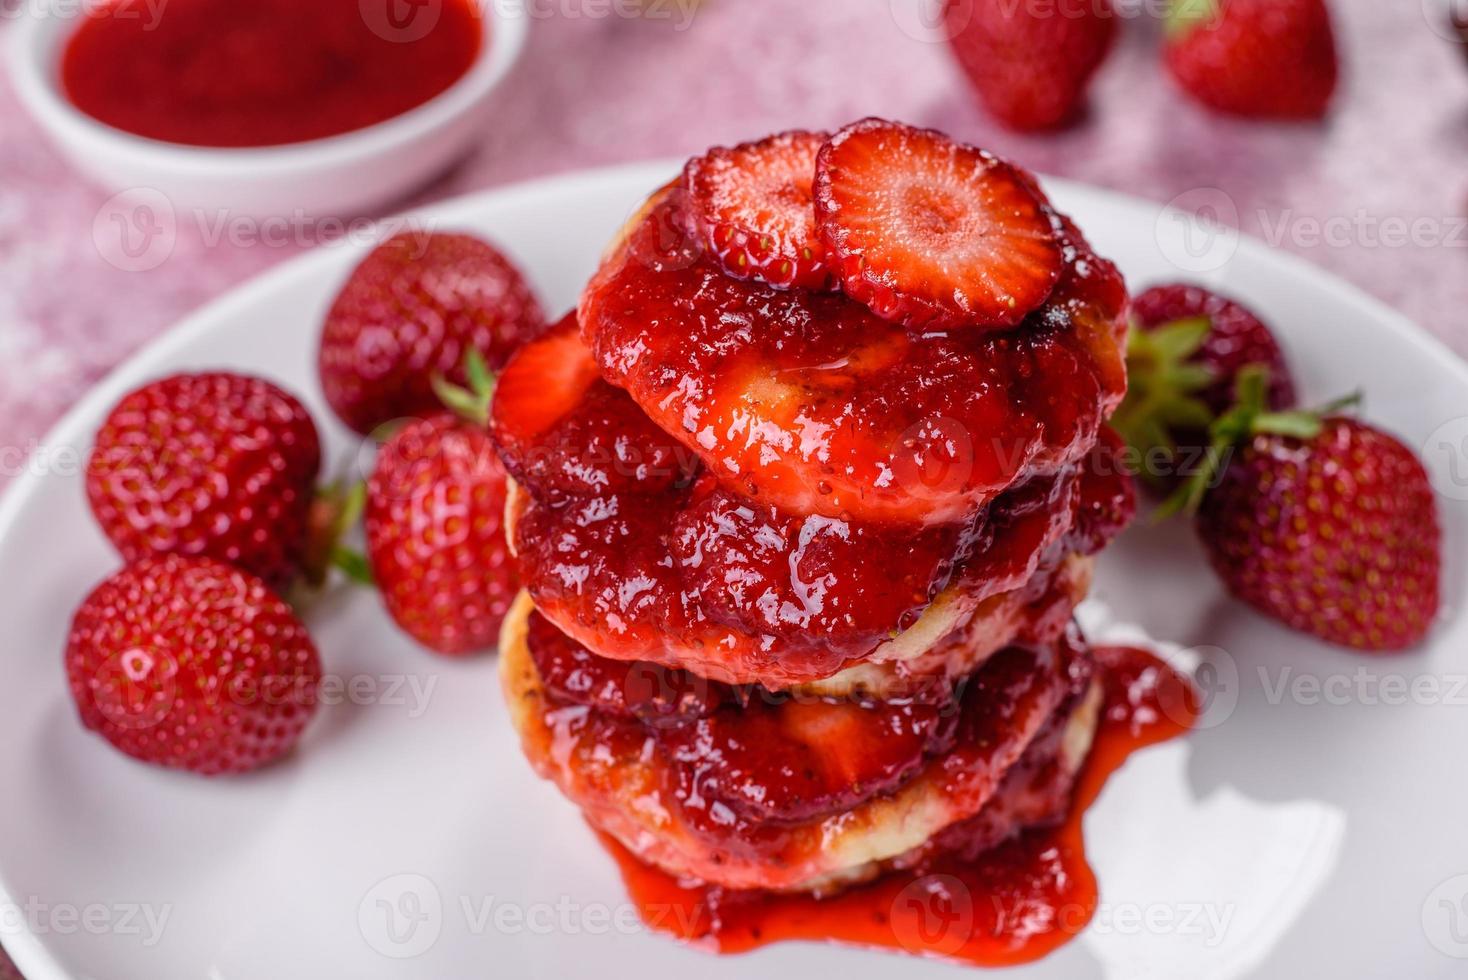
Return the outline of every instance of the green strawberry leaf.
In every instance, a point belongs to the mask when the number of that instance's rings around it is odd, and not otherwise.
[[[1146,341],[1156,353],[1157,357],[1165,362],[1182,362],[1200,350],[1212,328],[1211,318],[1200,316],[1170,322],[1148,331],[1137,330],[1137,334],[1145,336]]]
[[[1220,6],[1218,0],[1171,0],[1165,19],[1165,30],[1169,38],[1178,38],[1215,22],[1220,13]]]
[[[464,367],[469,386],[465,387],[450,382],[440,374],[436,373],[429,379],[434,393],[444,405],[461,418],[482,428],[488,425],[495,380],[481,353],[473,348],[466,353]]]

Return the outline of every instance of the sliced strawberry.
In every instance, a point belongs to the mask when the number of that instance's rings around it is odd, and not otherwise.
[[[655,425],[625,391],[605,382],[579,334],[573,314],[517,353],[496,382],[490,425],[507,470],[536,496],[595,495],[619,492],[654,493],[683,482],[697,464],[696,457]]]
[[[984,151],[955,142],[940,133],[871,118],[840,131],[819,153],[815,186],[816,224],[846,293],[884,318],[913,328],[1005,328],[1017,324],[1047,300],[1065,267],[1055,221],[1031,177]]]
[[[691,218],[707,245],[729,274],[741,279],[753,278],[778,287],[828,288],[832,279],[823,244],[816,232],[812,190],[817,155],[828,136],[795,130],[731,148],[717,148],[688,162],[683,178]]]
[[[578,405],[589,388],[601,378],[591,353],[581,339],[573,313],[568,315],[539,338],[517,350],[496,380],[490,420],[491,431],[506,458],[507,468],[519,479],[524,468],[515,464],[529,458],[539,438]]]
[[[947,747],[958,721],[951,704],[910,701],[873,703],[782,700],[761,692],[744,708],[727,707],[689,725],[660,729],[657,743],[676,771],[677,791],[686,809],[700,809],[721,803],[741,815],[758,820],[803,820],[849,809],[878,794],[894,790],[912,777],[931,753]]]

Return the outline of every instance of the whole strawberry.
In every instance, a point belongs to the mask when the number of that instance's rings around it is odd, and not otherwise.
[[[1336,416],[1317,420],[1306,413],[1260,411],[1262,390],[1257,373],[1241,382],[1240,406],[1214,426],[1221,440],[1239,445],[1215,486],[1200,491],[1196,526],[1214,568],[1232,593],[1272,618],[1333,643],[1369,651],[1395,651],[1421,642],[1438,612],[1441,538],[1433,492],[1423,466],[1411,450],[1391,436],[1354,419]]]
[[[1324,116],[1338,81],[1338,61],[1330,15],[1325,0],[1173,0],[1168,21],[1166,64],[1181,87],[1202,103],[1221,112],[1250,117],[1289,119],[1312,119]]]
[[[1264,369],[1269,377],[1264,408],[1280,412],[1295,406],[1295,386],[1282,349],[1267,325],[1244,305],[1193,284],[1172,284],[1152,287],[1131,300],[1132,328],[1128,344],[1129,393],[1111,423],[1139,455],[1149,485],[1165,488],[1172,485],[1171,474],[1193,472],[1210,444],[1208,426],[1232,407],[1241,371],[1252,366]]]
[[[314,712],[322,667],[310,636],[290,608],[256,576],[212,559],[168,555],[143,558],[97,586],[75,614],[64,656],[70,687],[83,723],[126,754],[149,763],[211,775],[247,772],[281,757],[295,745]]]
[[[1131,310],[1134,324],[1145,337],[1171,324],[1192,320],[1204,328],[1195,349],[1187,353],[1184,362],[1204,368],[1210,375],[1209,383],[1193,392],[1214,414],[1221,414],[1232,405],[1240,371],[1251,365],[1261,365],[1269,371],[1268,407],[1277,411],[1295,406],[1295,383],[1281,347],[1273,333],[1258,315],[1241,303],[1196,285],[1182,283],[1155,286],[1132,298]]]
[[[88,498],[97,522],[129,563],[158,552],[210,557],[239,566],[280,587],[294,575],[307,548],[308,522],[321,455],[317,430],[303,406],[292,396],[262,379],[226,373],[176,375],[147,385],[122,398],[99,430],[85,478]]]
[[[470,419],[447,411],[407,423],[381,447],[367,489],[365,524],[369,563],[387,609],[397,624],[422,645],[443,654],[461,655],[491,648],[497,643],[499,628],[519,585],[505,535],[506,474],[486,427],[490,385],[481,361],[471,357],[471,394],[447,398]]]
[[[1060,127],[1076,119],[1082,111],[1091,78],[1107,56],[1113,44],[1117,28],[1116,17],[1109,0],[1072,4],[1028,4],[1011,0],[947,0],[945,18],[953,52],[986,110],[1002,123],[1016,130],[1038,130]]]
[[[496,248],[472,236],[414,231],[398,235],[378,247],[354,271],[327,314],[317,361],[321,383],[328,402],[347,425],[364,435],[393,420],[430,414],[440,409],[431,381],[437,373],[463,385],[462,365],[469,350],[478,351],[494,369],[500,368],[517,346],[539,332],[545,323],[541,308],[520,272]]]

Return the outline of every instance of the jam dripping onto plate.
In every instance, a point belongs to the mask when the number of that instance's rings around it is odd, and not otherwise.
[[[1191,681],[1149,652],[1131,647],[1096,647],[1092,652],[1100,668],[1105,697],[1093,748],[1078,776],[1068,815],[1057,826],[1030,829],[971,860],[956,855],[938,856],[913,870],[890,873],[873,882],[827,898],[685,886],[671,876],[643,864],[608,836],[601,839],[617,860],[632,898],[648,927],[720,953],[739,953],[784,940],[832,941],[867,947],[887,948],[989,967],[1020,964],[1040,958],[1068,942],[1090,922],[1097,906],[1097,883],[1083,853],[1082,818],[1112,773],[1136,750],[1183,735],[1197,718],[1200,701]]]

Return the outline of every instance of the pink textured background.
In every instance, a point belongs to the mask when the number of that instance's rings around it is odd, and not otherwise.
[[[1354,241],[1313,247],[1281,243],[1391,303],[1462,353],[1468,353],[1468,231],[1461,219],[1468,202],[1468,71],[1460,48],[1433,31],[1418,0],[1334,0],[1346,74],[1335,112],[1324,126],[1283,127],[1219,120],[1196,108],[1173,90],[1156,61],[1157,25],[1137,19],[1099,78],[1087,123],[1059,137],[1017,137],[997,129],[975,109],[943,46],[908,36],[894,16],[920,0],[707,0],[690,25],[586,16],[608,6],[557,0],[558,16],[536,22],[523,60],[497,98],[497,110],[474,158],[411,202],[431,200],[529,177],[652,156],[679,155],[793,126],[828,127],[873,113],[940,127],[1044,171],[1164,201],[1195,188],[1217,187],[1234,200],[1245,231],[1261,234],[1284,220],[1308,233],[1310,219],[1347,221]],[[0,78],[0,449],[30,446],[79,394],[130,352],[221,291],[295,255],[296,248],[207,246],[186,222],[172,258],[151,272],[123,272],[103,261],[92,241],[93,220],[107,196],[71,171],[22,112],[7,81]],[[1424,243],[1394,246],[1373,241],[1372,227],[1387,219],[1418,219]],[[0,980],[11,976],[0,952]]]

